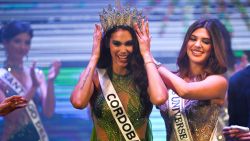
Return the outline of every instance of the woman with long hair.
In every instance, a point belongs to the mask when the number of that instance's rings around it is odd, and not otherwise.
[[[158,70],[164,82],[169,89],[168,95],[169,97],[165,104],[160,106],[161,113],[166,125],[167,133],[167,139],[173,141],[177,141],[185,139],[191,141],[205,141],[216,140],[216,128],[218,120],[219,110],[224,102],[224,99],[228,86],[226,77],[224,76],[227,70],[227,61],[224,40],[223,36],[217,23],[217,19],[202,18],[194,22],[189,28],[185,36],[179,55],[177,59],[178,70],[175,74],[155,61],[158,66]]]
[[[148,25],[141,17],[136,10],[126,9],[120,8],[114,9],[110,8],[106,10],[100,15],[102,28],[99,24],[95,26],[92,53],[89,63],[81,75],[79,81],[71,95],[71,102],[76,109],[83,109],[89,104],[91,109],[94,125],[91,140],[144,140],[152,140],[152,134],[150,129],[149,118],[153,104],[158,105],[163,104],[167,97],[166,96],[167,91],[154,63],[150,50],[150,37],[148,29]],[[134,30],[139,28],[142,30]],[[103,28],[103,37],[102,34],[102,30]]]

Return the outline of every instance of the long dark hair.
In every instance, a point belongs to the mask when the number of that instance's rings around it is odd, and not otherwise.
[[[205,28],[208,32],[210,36],[212,45],[212,50],[210,55],[205,66],[205,72],[207,75],[214,74],[222,74],[226,72],[227,70],[227,61],[225,48],[225,44],[224,37],[218,25],[216,23],[219,21],[216,19],[203,18],[194,22],[189,28],[186,34],[182,45],[181,50],[177,59],[177,64],[179,68],[179,70],[178,71],[181,77],[188,76],[190,68],[189,63],[189,58],[187,54],[187,44],[190,38],[190,37],[195,30],[199,28]]]
[[[23,33],[27,33],[32,39],[33,35],[33,30],[28,22],[18,21],[11,21],[3,25],[0,31],[0,43],[4,41],[4,40],[8,41],[10,40],[19,34]]]
[[[143,106],[145,110],[144,115],[148,116],[150,113],[152,109],[152,104],[149,99],[148,92],[147,94],[148,81],[146,71],[144,67],[144,61],[140,53],[138,40],[135,32],[134,29],[128,26],[123,25],[119,25],[112,28],[105,32],[102,39],[101,44],[101,53],[97,66],[99,68],[112,68],[112,56],[111,58],[109,43],[110,45],[110,39],[112,34],[120,29],[128,31],[131,35],[132,37],[133,51],[129,57],[129,59],[127,67],[128,70],[132,75],[134,83],[136,86],[140,91],[140,99]]]
[[[233,53],[231,39],[231,35],[229,31],[228,31],[226,27],[221,21],[217,20],[215,20],[215,22],[220,29],[224,38],[226,51],[227,55],[228,70],[229,69],[233,70],[234,69],[234,65],[236,61],[236,58]]]

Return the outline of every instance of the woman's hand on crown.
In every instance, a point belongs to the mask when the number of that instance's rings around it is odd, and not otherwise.
[[[151,36],[149,30],[149,25],[147,20],[145,24],[144,19],[140,22],[142,23],[141,26],[141,30],[136,22],[135,26],[134,24],[134,28],[136,32],[136,33],[140,48],[140,51],[142,56],[146,55],[150,53],[150,48]]]
[[[93,37],[93,44],[92,53],[92,57],[94,57],[99,58],[100,56],[100,47],[102,36],[102,29],[101,25],[95,24],[95,27]]]

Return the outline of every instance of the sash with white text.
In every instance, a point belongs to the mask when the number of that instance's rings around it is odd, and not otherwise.
[[[118,126],[126,141],[140,141],[140,140],[133,126],[130,121],[126,112],[113,86],[105,69],[97,69],[99,79],[102,90],[106,101]]]
[[[40,139],[39,141],[48,141],[48,137],[46,132],[40,119],[39,114],[37,110],[36,106],[33,101],[34,100],[30,99],[26,107],[25,108],[31,120],[37,131],[39,135]],[[18,95],[24,96],[25,92],[25,91],[21,83],[10,73],[6,70],[2,68],[0,68],[0,79],[8,86]]]
[[[170,117],[173,117],[173,123],[174,133],[176,137],[177,141],[193,141],[192,136],[190,132],[190,131],[186,115],[184,109],[184,100],[177,95],[173,90],[169,89],[168,94],[169,94],[169,98],[168,102],[169,108],[168,107],[169,111]]]

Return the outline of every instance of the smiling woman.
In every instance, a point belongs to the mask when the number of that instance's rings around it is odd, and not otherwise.
[[[110,7],[100,15],[103,32],[103,37],[102,34],[102,30],[100,25],[96,25],[94,33],[92,54],[88,66],[81,75],[79,81],[71,95],[71,102],[74,107],[80,109],[84,108],[89,104],[92,112],[92,116],[94,124],[91,141],[110,140],[117,140],[121,141],[126,140],[143,140],[152,141],[152,133],[150,125],[149,116],[152,110],[153,103],[157,105],[163,104],[167,97],[167,90],[162,80],[152,59],[153,59],[150,50],[150,36],[148,30],[148,23],[144,23],[143,16],[135,9],[126,8],[126,10],[120,7],[116,9]]]
[[[186,34],[178,57],[177,64],[179,69],[176,73],[172,73],[163,66],[159,66],[158,70],[163,80],[169,89],[169,100],[167,100],[165,104],[160,106],[161,113],[166,125],[167,133],[167,140],[176,141],[185,139],[189,141],[204,141],[217,140],[216,133],[218,118],[220,107],[223,104],[227,89],[227,81],[224,75],[227,69],[224,39],[223,35],[217,23],[221,21],[214,19],[204,18],[206,19],[200,19],[194,22],[189,28]]]
[[[191,34],[190,40],[187,45],[187,53],[190,59],[190,65],[200,64],[204,64],[207,59],[209,56],[211,52],[212,48],[210,38],[208,31],[204,28],[200,28],[196,30],[195,30],[192,35]]]
[[[129,60],[129,57],[133,51],[132,37],[129,31],[120,29],[118,31],[112,34],[110,42],[110,47],[111,57],[113,58],[112,61],[114,72],[118,73],[121,71],[117,69],[122,68],[126,68],[127,65]],[[125,72],[121,72],[123,75],[127,73]],[[125,70],[127,69],[123,69]]]

